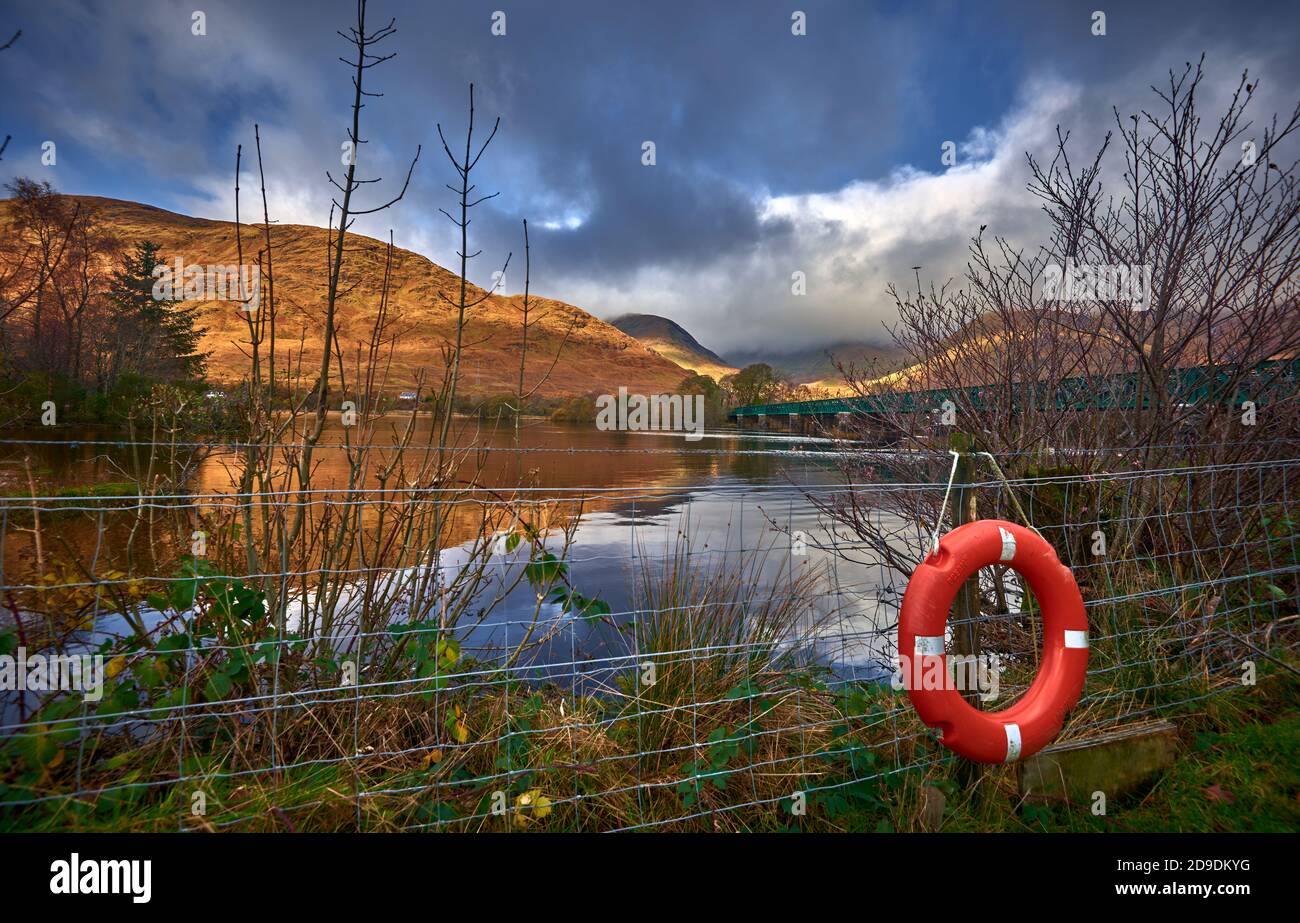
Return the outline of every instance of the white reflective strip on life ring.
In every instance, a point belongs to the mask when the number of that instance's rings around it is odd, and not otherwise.
[[[1016,553],[1016,540],[1014,534],[1005,528],[999,527],[999,531],[1001,540],[1002,547],[1000,559],[1001,562],[1012,562]]]
[[[915,639],[914,656],[920,657],[927,656],[941,656],[944,652],[944,636],[921,636],[917,635]]]
[[[1014,723],[1008,723],[1003,726],[1007,740],[1007,750],[1005,762],[1013,762],[1018,759],[1022,748],[1021,734],[1019,726]]]
[[[1076,648],[1087,649],[1089,646],[1087,630],[1064,630],[1064,631],[1064,646],[1067,648]]]

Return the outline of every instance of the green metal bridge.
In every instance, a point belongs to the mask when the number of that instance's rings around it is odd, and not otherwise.
[[[947,401],[972,407],[977,411],[1001,407],[1009,396],[1013,412],[1028,408],[1054,406],[1057,411],[1079,410],[1138,409],[1139,400],[1139,377],[1136,372],[1067,378],[1054,385],[1044,382],[972,386],[967,388],[890,392],[869,396],[748,405],[730,410],[728,419],[739,423],[757,418],[774,417],[832,416],[842,414],[876,416],[937,411]],[[1237,406],[1249,399],[1262,406],[1271,396],[1295,394],[1300,376],[1300,358],[1263,362],[1237,381],[1233,395],[1228,394],[1238,376],[1236,367],[1229,365],[1191,367],[1175,370],[1170,377],[1169,398],[1177,404],[1229,402]],[[1150,393],[1142,393],[1142,410],[1150,406]]]

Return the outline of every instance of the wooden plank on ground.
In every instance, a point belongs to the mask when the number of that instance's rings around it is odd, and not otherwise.
[[[1051,801],[1087,804],[1092,801],[1094,792],[1103,791],[1108,800],[1133,791],[1148,783],[1173,764],[1178,748],[1178,729],[1169,721],[1155,721],[1118,729],[1091,738],[1049,746],[1020,764],[1018,773],[1020,794],[1031,801]]]

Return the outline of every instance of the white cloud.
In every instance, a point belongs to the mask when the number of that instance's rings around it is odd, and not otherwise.
[[[894,317],[885,286],[912,280],[912,266],[923,265],[922,277],[943,281],[963,274],[969,240],[981,226],[1029,247],[1040,242],[1042,220],[1037,201],[1026,190],[1025,150],[1045,152],[1055,143],[1055,126],[1077,109],[1083,94],[1078,86],[1045,77],[1031,82],[1012,111],[998,125],[977,127],[961,146],[958,165],[932,171],[906,164],[882,180],[856,180],[833,192],[757,197],[754,209],[769,234],[750,252],[723,256],[705,269],[685,273],[665,267],[644,267],[613,284],[578,278],[558,280],[565,296],[605,317],[629,311],[667,314],[681,323],[715,349],[795,349],[839,340],[884,339],[882,323]],[[798,269],[807,275],[807,295],[791,295],[791,274]]]

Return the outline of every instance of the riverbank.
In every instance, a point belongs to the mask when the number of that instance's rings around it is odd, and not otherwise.
[[[985,774],[976,799],[962,789],[955,764],[937,772],[925,783],[944,793],[939,829],[949,832],[1300,832],[1300,682],[1294,674],[1279,670],[1255,687],[1208,698],[1173,719],[1179,731],[1179,755],[1170,768],[1130,795],[1108,799],[1105,816],[1093,815],[1091,804],[1077,805],[1022,803],[1012,770],[998,768]],[[898,810],[899,829],[923,830],[926,797],[925,786],[915,786]]]

